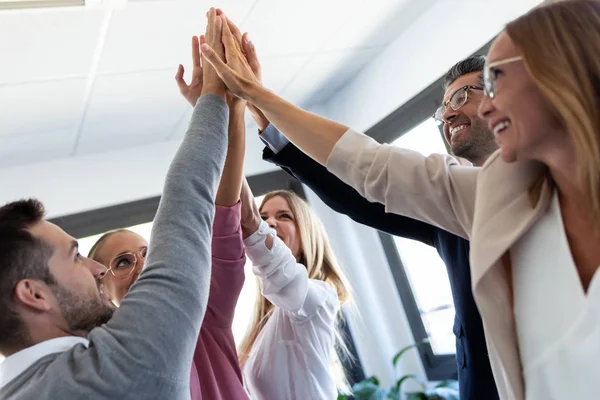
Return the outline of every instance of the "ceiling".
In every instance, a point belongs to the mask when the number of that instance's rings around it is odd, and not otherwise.
[[[204,32],[206,10],[212,6],[220,7],[243,31],[247,31],[255,44],[262,64],[265,85],[294,103],[306,106],[317,104],[330,98],[436,0],[329,0],[306,0],[295,2],[280,0],[163,0],[159,1],[131,0],[124,4],[96,0],[83,7],[0,11],[0,54],[4,55],[0,68],[0,168],[66,158],[181,139],[191,114],[191,107],[179,96],[174,77],[179,62],[190,70],[190,37]]]

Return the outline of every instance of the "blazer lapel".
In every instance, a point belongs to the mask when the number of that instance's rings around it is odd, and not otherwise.
[[[545,170],[541,164],[532,162],[504,163],[496,152],[484,167],[479,175],[470,253],[473,292],[483,320],[489,344],[495,351],[498,362],[494,362],[496,376],[500,375],[506,378],[511,398],[523,398],[522,372],[518,348],[512,303],[512,282],[510,276],[509,249],[540,217],[547,210],[551,196],[551,188],[544,184],[539,203],[533,208],[529,196],[529,189],[533,182],[544,174]]]

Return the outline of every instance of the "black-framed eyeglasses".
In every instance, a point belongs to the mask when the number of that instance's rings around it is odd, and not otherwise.
[[[433,116],[436,121],[443,123],[443,116],[449,105],[454,111],[456,111],[461,108],[467,102],[468,98],[468,92],[470,89],[475,90],[484,90],[484,87],[480,86],[472,85],[466,85],[456,90],[449,99],[442,103],[438,108]]]
[[[141,247],[139,251],[133,252],[129,252],[121,254],[117,256],[109,263],[109,267],[107,273],[109,272],[115,277],[119,279],[124,279],[132,275],[139,260],[145,260],[147,253],[147,247]]]
[[[491,99],[495,98],[496,94],[496,86],[497,74],[494,68],[506,64],[511,63],[522,60],[522,56],[518,56],[496,61],[485,65],[483,74],[484,82],[484,94]]]

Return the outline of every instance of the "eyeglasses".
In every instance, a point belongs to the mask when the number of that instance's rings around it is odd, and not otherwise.
[[[437,122],[443,123],[443,116],[449,106],[455,111],[461,108],[467,102],[468,98],[468,89],[479,90],[484,90],[484,87],[471,85],[467,85],[460,88],[454,92],[448,100],[442,103],[438,108],[435,113],[433,117]]]
[[[119,279],[124,279],[132,275],[139,260],[145,260],[147,253],[147,247],[142,247],[139,251],[135,252],[129,252],[121,254],[117,256],[109,263],[109,267],[107,273],[109,272],[115,277]]]
[[[483,73],[484,81],[484,94],[491,99],[495,98],[496,94],[496,86],[497,74],[494,68],[503,65],[510,63],[523,60],[521,56],[517,56],[494,62],[485,65]]]

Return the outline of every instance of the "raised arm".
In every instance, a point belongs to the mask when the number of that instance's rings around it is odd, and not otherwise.
[[[205,82],[202,96],[196,105],[188,131],[168,170],[163,193],[151,234],[151,245],[144,270],[108,324],[90,333],[90,349],[101,362],[104,357],[110,364],[95,361],[92,366],[110,365],[116,370],[106,371],[107,376],[130,377],[125,381],[115,381],[110,384],[134,387],[130,383],[124,384],[132,377],[148,383],[150,379],[163,383],[153,385],[166,390],[170,387],[189,388],[189,375],[193,352],[207,304],[210,275],[211,236],[214,213],[214,201],[226,154],[228,109],[224,100],[226,91],[220,81]],[[168,393],[155,393],[159,397],[168,396]]]
[[[448,156],[434,155],[426,158],[418,153],[378,143],[362,134],[352,131],[345,126],[310,113],[297,107],[264,88],[254,75],[236,38],[232,35],[226,18],[222,17],[223,43],[226,49],[226,63],[207,45],[203,51],[230,90],[259,108],[271,122],[296,146],[327,168],[343,181],[350,185],[370,201],[384,204],[387,212],[403,215],[430,223],[464,237],[470,234],[473,216],[477,169],[460,167],[456,160]]]
[[[340,306],[335,289],[325,282],[309,279],[306,266],[298,263],[289,248],[276,235],[260,217],[259,211],[247,182],[244,182],[241,195],[242,211],[242,227],[247,256],[252,261],[254,274],[261,280],[263,287],[262,294],[277,307],[289,312],[298,320],[304,320],[313,316],[320,309],[325,308],[332,322]]]
[[[244,274],[245,256],[243,242],[241,237],[239,200],[243,175],[243,167],[245,148],[245,131],[244,114],[246,102],[232,95],[226,95],[229,109],[228,140],[228,149],[224,167],[216,198],[216,213],[213,226],[212,249],[212,264],[211,287],[207,311],[203,323],[203,327],[207,326],[223,328],[230,328],[233,321],[236,303],[244,283]],[[188,86],[183,77],[184,71],[183,66],[179,66],[176,79],[181,94],[193,106],[201,95],[204,74],[209,79],[216,77],[216,73],[210,64],[202,66],[201,61],[200,44],[206,41],[205,35],[199,37],[193,36],[192,41],[192,60],[193,64],[192,79]]]
[[[345,215],[357,222],[390,234],[415,240],[433,246],[434,227],[426,223],[399,215],[386,212],[383,204],[370,202],[354,189],[343,182],[324,167],[306,155],[290,142],[280,151],[276,153],[266,146],[263,152],[263,159],[279,166],[313,190],[323,202],[335,211]]]

